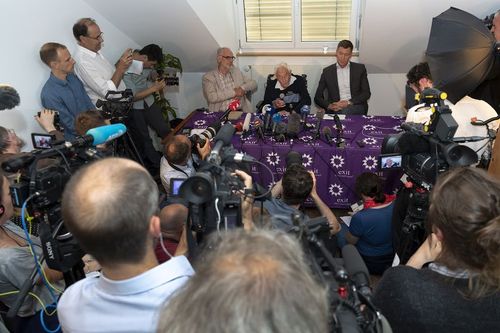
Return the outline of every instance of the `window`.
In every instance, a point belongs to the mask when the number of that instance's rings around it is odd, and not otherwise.
[[[358,37],[359,9],[361,0],[236,0],[239,16],[240,44],[243,49],[264,49],[273,48],[278,49],[297,48],[301,49],[306,48],[311,49],[329,47],[336,47],[337,42],[343,39],[350,39],[356,46]]]

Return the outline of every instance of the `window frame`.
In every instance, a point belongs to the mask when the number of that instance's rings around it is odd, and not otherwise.
[[[246,41],[246,22],[244,6],[244,0],[235,0],[235,14],[237,18],[236,23],[239,49],[240,53],[246,51],[285,51],[289,50],[312,51],[316,51],[321,50],[324,54],[328,51],[336,50],[338,41],[330,42],[331,41],[317,42],[303,42],[301,39],[302,35],[301,26],[301,0],[292,0],[292,42],[275,41],[249,42]],[[353,42],[354,46],[354,51],[358,51],[360,31],[361,29],[361,20],[362,16],[361,11],[363,0],[351,0],[351,8],[350,29],[349,40]]]

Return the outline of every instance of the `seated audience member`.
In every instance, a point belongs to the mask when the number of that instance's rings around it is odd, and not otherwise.
[[[75,62],[65,45],[55,43],[45,43],[40,50],[40,59],[52,70],[49,78],[43,87],[41,93],[41,101],[44,108],[58,111],[61,123],[64,130],[64,136],[66,141],[72,140],[76,134],[74,128],[74,121],[77,115],[85,110],[96,109],[94,105],[87,94],[81,81],[73,72]]]
[[[459,126],[454,137],[468,137],[473,136],[488,137],[486,126],[476,126],[471,124],[471,118],[475,117],[479,120],[486,120],[497,115],[496,111],[484,101],[473,99],[467,95],[455,104],[451,103],[445,99],[445,105],[449,106],[452,112],[453,117]],[[416,93],[420,93],[427,88],[433,88],[433,83],[429,67],[427,63],[419,63],[410,69],[407,75],[408,83]],[[429,122],[432,113],[431,108],[427,107],[422,103],[411,108],[408,112],[406,122],[413,122],[421,124],[425,124]],[[480,159],[486,147],[486,140],[471,142],[462,143],[475,151]],[[489,123],[488,127],[495,130],[499,127],[500,121],[497,120]]]
[[[213,112],[220,111],[226,111],[230,102],[234,99],[239,99],[241,109],[245,112],[253,112],[254,110],[246,96],[248,93],[258,89],[255,80],[249,79],[243,75],[239,68],[235,67],[233,63],[235,59],[232,51],[226,47],[222,47],[217,50],[217,69],[209,72],[204,75],[202,81],[203,92],[204,96],[207,101],[209,110]]]
[[[393,201],[396,195],[390,195],[384,194],[381,180],[376,174],[367,172],[360,175],[356,178],[355,189],[358,194],[362,199],[364,204],[363,210],[355,213],[352,217],[349,227],[342,225],[343,232],[339,233],[339,238],[345,237],[345,240],[349,243],[355,245],[366,264],[370,274],[381,275],[387,268],[391,267],[394,257],[394,253],[392,243],[392,215],[394,206]],[[340,245],[342,246],[343,241],[339,240]]]
[[[398,266],[387,270],[378,285],[374,295],[374,302],[388,320],[394,332],[496,332],[500,326],[500,218],[500,182],[488,175],[484,170],[469,167],[453,169],[440,176],[431,193],[430,206],[427,217],[432,233],[411,258],[405,266]]]
[[[330,314],[326,289],[312,275],[306,258],[299,242],[291,236],[279,231],[259,230],[248,232],[240,229],[227,232],[220,237],[214,234],[209,249],[197,265],[197,273],[170,302],[162,312],[157,332],[204,332],[208,333],[223,332],[329,332],[328,325]]]
[[[184,135],[176,135],[167,139],[164,148],[164,155],[161,160],[160,169],[160,175],[161,181],[166,192],[168,195],[170,192],[170,179],[175,178],[185,179],[194,175],[196,171],[193,163],[193,159],[191,150],[192,144],[188,137]],[[210,146],[209,142],[206,142],[202,149],[199,145],[197,147],[201,160],[204,160],[206,156],[210,153]]]
[[[289,66],[285,63],[280,63],[275,69],[274,78],[268,82],[264,97],[264,104],[270,104],[278,111],[291,111],[293,110],[300,114],[302,106],[311,104],[311,99],[308,92],[306,80],[301,75],[293,75]]]
[[[349,61],[352,57],[353,45],[349,40],[343,40],[338,43],[336,54],[337,62],[323,69],[314,99],[315,103],[329,113],[346,114],[367,114],[368,110],[368,105],[367,100],[370,98],[371,94],[365,65]],[[327,94],[325,98],[325,89]]]
[[[3,294],[18,290],[30,276],[35,266],[34,258],[30,251],[24,231],[9,220],[13,216],[14,210],[9,189],[9,182],[0,169],[0,294],[2,294],[0,302],[7,307],[11,307],[15,302],[17,298],[18,294]],[[41,304],[33,297],[27,296],[24,301],[17,314],[20,317],[28,317],[34,315],[36,311],[41,310]],[[41,283],[36,283],[31,291],[41,299],[44,304],[50,304],[54,301],[45,285]],[[31,239],[34,245],[33,248],[39,259],[42,254],[42,249],[39,238],[32,236]],[[62,277],[59,273],[48,268],[44,268],[50,281],[54,281]]]
[[[138,74],[127,72],[124,76],[123,80],[127,88],[132,90],[134,97],[134,102],[128,123],[137,147],[145,162],[155,169],[159,169],[161,154],[154,147],[149,133],[148,126],[155,130],[158,136],[163,139],[170,133],[170,124],[164,119],[161,108],[155,102],[153,93],[162,93],[166,85],[165,80],[157,80],[152,83],[149,79],[152,68],[163,59],[163,51],[157,44],[150,44],[139,50],[133,51],[133,60],[142,64],[143,72]]]
[[[58,304],[58,317],[64,332],[92,332],[98,330],[104,332],[154,332],[157,324],[160,305],[175,291],[185,283],[194,272],[190,264],[184,256],[178,256],[159,266],[153,249],[154,239],[161,235],[160,220],[158,213],[158,187],[146,170],[134,161],[120,158],[107,158],[85,166],[76,172],[65,187],[61,209],[65,224],[83,249],[98,261],[102,268],[102,274],[80,280],[66,289]]]
[[[124,91],[126,87],[122,80],[123,76],[133,60],[131,49],[127,49],[115,65],[113,65],[99,52],[102,48],[104,39],[103,34],[96,22],[91,18],[81,18],[73,25],[73,33],[78,45],[74,57],[76,63],[75,68],[75,72],[83,83],[86,91],[94,106],[99,98],[103,101],[108,91]]]
[[[163,245],[158,241],[155,247],[156,256],[159,262],[162,263],[170,259],[174,254],[180,241],[184,224],[186,223],[188,216],[188,209],[185,205],[177,203],[173,203],[162,208],[159,215],[160,219],[160,223]]]
[[[272,217],[271,222],[274,227],[285,231],[289,231],[294,226],[291,218],[292,214],[299,214],[303,219],[307,219],[306,215],[299,210],[300,207],[310,195],[314,203],[322,216],[326,217],[330,225],[331,234],[335,234],[341,229],[338,220],[330,209],[319,196],[316,190],[316,178],[313,172],[307,170],[300,164],[294,164],[287,167],[282,179],[275,186],[272,191],[273,196],[271,199],[264,201],[264,207],[267,213]]]

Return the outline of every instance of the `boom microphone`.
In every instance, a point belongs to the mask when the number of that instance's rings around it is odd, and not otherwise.
[[[327,143],[328,143],[331,147],[333,142],[332,137],[332,131],[330,127],[326,127],[325,125],[322,130],[323,136],[324,136]]]
[[[368,270],[356,247],[351,244],[346,244],[342,249],[342,254],[344,262],[344,266],[347,272],[351,279],[354,283],[357,289],[364,296],[369,300],[371,299],[372,292],[370,287],[369,274]]]
[[[221,155],[220,157],[221,149],[225,146],[231,144],[231,140],[235,130],[232,124],[226,123],[220,130],[214,139],[215,144],[210,154],[207,159],[208,162],[220,165],[221,161]]]
[[[125,125],[121,123],[117,123],[115,124],[107,125],[94,128],[88,130],[84,136],[78,137],[74,141],[63,143],[68,148],[73,147],[94,146],[109,142],[119,137],[125,133],[127,129]]]
[[[20,98],[18,92],[12,87],[8,85],[0,84],[0,111],[2,110],[11,109],[17,106],[20,102]]]

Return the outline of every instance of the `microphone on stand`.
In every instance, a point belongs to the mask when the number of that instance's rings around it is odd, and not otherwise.
[[[303,105],[301,109],[300,110],[301,120],[303,124],[303,128],[306,129],[307,127],[307,118],[310,113],[310,106],[308,105]]]
[[[293,110],[288,118],[288,121],[286,129],[286,134],[289,139],[297,138],[299,133],[301,129],[301,123],[300,125],[301,119],[299,114],[298,114],[294,111]]]
[[[332,137],[332,131],[330,127],[328,127],[324,126],[322,130],[323,135],[325,138],[325,140],[331,147],[333,142]]]
[[[325,114],[325,112],[323,109],[319,109],[316,114],[316,119],[317,117],[315,128],[316,128],[315,139],[319,139],[320,137],[320,130],[321,122]]]
[[[264,138],[264,134],[263,127],[262,129],[263,124],[262,120],[258,119],[257,118],[254,122],[254,127],[257,134],[257,137],[263,140]]]
[[[336,138],[337,144],[336,142],[337,147],[344,148],[344,141],[342,137],[343,135],[343,129],[339,116],[336,114],[335,113],[333,117],[336,129]]]
[[[241,137],[245,137],[249,136],[250,132],[249,130],[251,118],[253,116],[249,113],[246,114],[246,115],[243,123]]]
[[[277,125],[282,122],[282,118],[280,114],[279,113],[275,113],[272,117],[272,134],[274,135],[276,131]]]
[[[239,109],[240,107],[240,100],[236,98],[229,103],[229,104],[227,109],[219,119],[222,123],[222,121],[227,121],[228,119],[229,114],[231,111],[235,111]]]
[[[262,110],[264,115],[264,124],[263,124],[265,133],[266,132],[269,132],[272,126],[272,118],[276,111],[272,105],[268,104],[266,104],[263,108]]]
[[[286,141],[286,137],[285,135],[287,131],[287,126],[285,123],[281,122],[276,125],[275,133],[274,131],[274,137],[277,142],[284,142]]]

